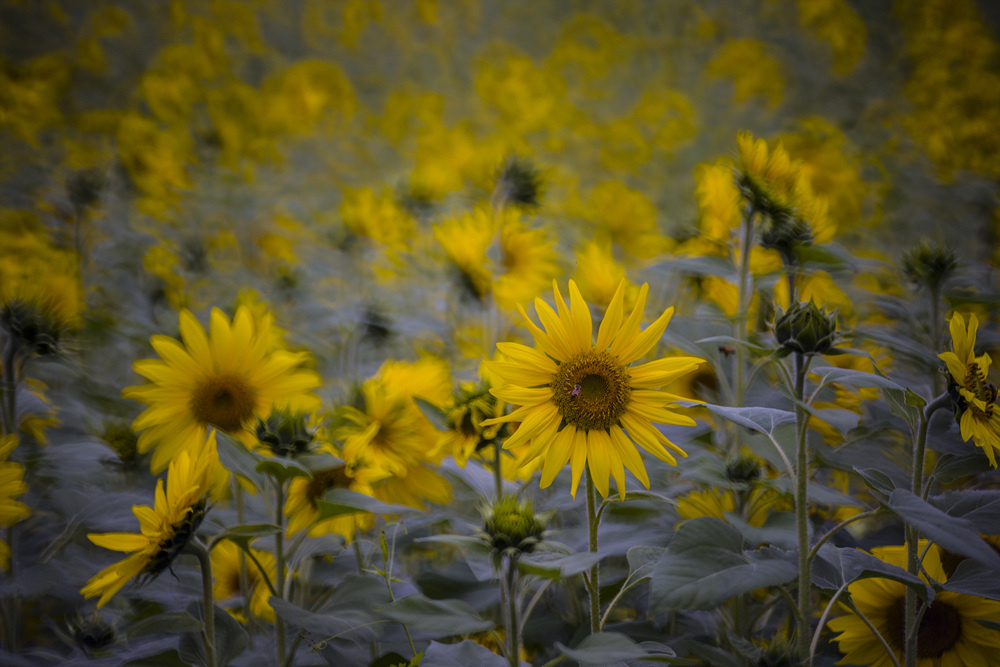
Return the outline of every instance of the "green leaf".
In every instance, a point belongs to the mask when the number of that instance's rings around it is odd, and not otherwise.
[[[896,485],[889,476],[877,469],[873,468],[860,469],[855,467],[854,470],[871,489],[886,495],[890,494],[896,489]]]
[[[630,570],[629,577],[637,580],[650,577],[656,564],[666,549],[661,547],[636,546],[628,550],[627,559]]]
[[[915,432],[918,428],[921,415],[921,411],[927,402],[908,387],[904,389],[885,389],[883,393],[889,403],[892,413],[901,418],[907,423],[911,430]]]
[[[318,642],[337,638],[346,638],[361,646],[377,640],[381,633],[381,627],[370,614],[353,609],[337,609],[337,613],[317,613],[306,610],[279,598],[273,596],[268,599],[276,614],[290,624],[315,635]]]
[[[914,589],[921,599],[928,603],[934,600],[934,590],[919,578],[911,574],[904,569],[881,560],[869,553],[855,548],[840,548],[826,543],[819,551],[812,567],[812,580],[814,585],[829,590],[837,590],[846,583],[868,578],[884,578],[896,581]]]
[[[213,604],[213,611],[215,623],[215,653],[217,665],[227,665],[249,647],[249,637],[243,626],[224,610]],[[187,633],[182,636],[179,642],[178,651],[182,659],[189,663],[198,665],[207,663],[202,637],[200,631],[196,633]],[[201,612],[200,604],[193,603],[188,609],[199,618],[200,624]]]
[[[342,515],[355,514],[361,512],[384,515],[397,515],[418,512],[413,508],[402,505],[384,503],[370,496],[343,488],[334,488],[327,491],[317,502],[317,507],[319,511],[319,520],[330,518]]]
[[[690,403],[690,406],[707,408],[712,412],[727,420],[766,435],[772,434],[775,428],[783,424],[794,423],[796,419],[795,412],[770,408],[752,407],[735,408],[705,403],[705,404]]]
[[[282,484],[295,477],[303,477],[312,478],[312,472],[303,464],[291,458],[277,457],[263,458],[257,463],[256,470],[273,478]]]
[[[312,473],[334,469],[344,466],[343,460],[325,451],[315,451],[297,455],[294,460],[306,467]]]
[[[972,523],[977,532],[988,535],[1000,534],[1000,491],[980,490],[965,490],[935,496],[930,499],[931,504],[952,516],[965,518]]]
[[[431,641],[425,651],[420,663],[421,667],[466,667],[473,666],[480,667],[507,667],[509,663],[506,659],[475,642],[470,640],[464,640],[454,644],[447,644]]]
[[[447,414],[438,406],[420,397],[414,397],[415,403],[424,415],[437,430],[446,432],[452,429],[448,421]]]
[[[943,484],[951,484],[963,478],[985,472],[991,469],[988,459],[980,448],[965,455],[959,455],[948,453],[941,455],[936,462],[932,474],[935,479]]]
[[[184,611],[172,611],[148,617],[129,625],[127,636],[130,641],[146,635],[158,633],[173,633],[200,632],[202,628],[201,620]]]
[[[566,555],[547,552],[543,552],[522,557],[517,561],[518,569],[521,573],[537,575],[555,581],[560,581],[566,578],[588,570],[601,559],[601,554],[586,552]]]
[[[387,618],[406,625],[411,629],[417,629],[437,637],[450,636],[483,632],[493,629],[495,623],[481,617],[470,605],[460,600],[433,600],[421,594],[414,594],[400,600],[393,604],[382,609],[381,613]]]
[[[764,354],[770,353],[772,349],[747,341],[738,339],[731,336],[711,336],[694,341],[697,345],[724,345],[745,347],[749,350]]]
[[[963,559],[958,565],[955,571],[943,585],[946,590],[994,600],[1000,600],[1000,581],[995,570],[989,569],[970,559]]]
[[[903,387],[883,376],[868,372],[831,366],[812,368],[808,372],[822,377],[822,385],[835,383],[846,387],[859,388],[872,388],[891,389],[902,391]]]
[[[684,522],[653,569],[651,581],[650,607],[659,611],[690,609],[704,610],[713,609],[735,596],[755,589],[787,582],[798,576],[797,567],[780,551],[773,549],[743,552],[743,537],[737,530],[723,521],[709,517],[700,517]]]
[[[896,488],[888,499],[888,507],[908,523],[947,551],[970,558],[996,570],[1000,570],[1000,556],[980,536],[973,523],[965,518],[952,516],[929,504],[905,489]]]
[[[257,469],[257,465],[264,458],[247,449],[244,444],[226,433],[217,430],[217,448],[220,461],[226,469],[251,481],[260,492],[266,487],[266,479]]]
[[[555,642],[556,648],[564,655],[584,665],[606,665],[635,660],[658,661],[668,661],[676,655],[668,646],[645,641],[643,645],[637,644],[627,636],[616,632],[601,632],[588,636],[574,649],[569,648],[559,642]]]
[[[245,550],[249,548],[250,543],[256,538],[270,536],[281,532],[281,528],[272,524],[250,524],[246,525],[240,525],[232,527],[217,535],[212,539],[209,545],[209,551],[221,542],[227,539],[235,543]]]

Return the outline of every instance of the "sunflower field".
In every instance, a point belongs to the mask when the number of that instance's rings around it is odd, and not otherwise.
[[[1000,664],[1000,410],[993,356],[1000,344],[1000,8],[981,0],[0,0],[0,665],[483,667],[581,665],[979,667]]]

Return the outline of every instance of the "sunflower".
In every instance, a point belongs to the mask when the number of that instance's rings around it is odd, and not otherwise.
[[[356,533],[371,528],[374,524],[374,516],[368,513],[344,514],[320,520],[318,502],[328,490],[342,488],[373,497],[372,483],[387,475],[383,472],[367,467],[359,460],[351,460],[327,469],[313,471],[311,478],[297,477],[291,480],[283,510],[288,519],[287,532],[291,536],[308,529],[308,535],[315,537],[328,534],[342,535],[349,543]],[[342,454],[328,443],[322,443],[317,449],[340,459]]]
[[[212,309],[209,335],[189,310],[180,312],[180,333],[184,344],[168,336],[154,335],[150,341],[161,358],[136,361],[133,369],[151,381],[145,385],[125,388],[122,395],[150,406],[134,420],[133,428],[140,432],[138,447],[143,454],[155,446],[151,467],[154,474],[162,471],[181,451],[200,448],[212,426],[237,437],[243,437],[251,446],[254,441],[247,427],[253,425],[258,417],[266,419],[274,408],[309,413],[319,407],[319,398],[310,391],[321,384],[318,375],[299,366],[309,358],[306,353],[277,349],[272,329],[273,317],[268,315],[256,323],[249,308],[240,305],[231,323],[220,309]]]
[[[633,311],[626,320],[623,305],[626,282],[620,282],[597,333],[596,345],[592,340],[591,314],[574,280],[569,281],[570,309],[565,303],[557,285],[553,284],[558,313],[538,297],[534,305],[545,331],[534,324],[522,308],[518,307],[536,343],[535,349],[516,343],[498,343],[497,349],[513,361],[492,361],[487,367],[508,384],[491,390],[497,398],[520,407],[504,417],[483,421],[484,425],[507,422],[521,422],[518,428],[503,446],[510,449],[531,441],[525,464],[543,456],[541,487],[547,487],[567,462],[571,462],[574,496],[586,462],[598,491],[608,496],[609,475],[614,475],[621,497],[625,495],[625,466],[648,488],[650,479],[634,445],[675,466],[676,460],[669,450],[686,457],[686,453],[665,437],[653,423],[694,426],[694,419],[667,410],[664,406],[679,398],[658,389],[695,369],[703,361],[693,357],[664,358],[634,367],[629,365],[647,354],[659,340],[674,310],[669,308],[643,332],[639,329],[649,284],[642,285]]]
[[[17,436],[12,434],[0,438],[0,526],[9,527],[30,515],[30,508],[16,499],[28,490],[27,484],[23,481],[24,469],[20,463],[8,461],[10,455],[17,446],[18,442]],[[0,540],[0,570],[6,570],[9,564],[11,553],[9,545]]]
[[[986,453],[992,467],[996,468],[997,464],[994,450],[1000,451],[1000,414],[997,410],[996,401],[998,393],[996,386],[987,381],[991,360],[988,354],[974,356],[978,325],[978,320],[974,314],[970,315],[968,329],[962,315],[956,312],[950,321],[953,352],[943,352],[938,355],[946,364],[951,376],[949,385],[953,400],[957,407],[957,415],[963,440],[967,442],[970,438]]]
[[[917,641],[917,667],[935,667],[996,664],[996,656],[1000,654],[1000,635],[977,621],[1000,622],[1000,602],[952,592],[941,589],[921,617]],[[849,593],[857,608],[866,616],[892,648],[899,662],[903,660],[904,636],[905,584],[884,578],[868,578],[849,584]],[[860,664],[875,667],[888,667],[892,663],[883,646],[858,616],[851,613],[831,620],[828,624],[831,630],[840,634],[835,639],[845,656],[840,664]],[[925,554],[922,564],[927,576],[938,582],[946,582],[947,576],[941,562],[941,552],[935,544]],[[906,564],[906,546],[891,546],[871,550],[874,555],[885,562],[902,567]],[[925,549],[926,541],[921,541],[920,550]]]
[[[98,608],[102,606],[132,579],[137,577],[150,581],[169,568],[175,558],[186,546],[203,519],[206,509],[206,498],[212,486],[212,471],[218,460],[215,435],[212,431],[205,443],[195,448],[184,448],[169,464],[166,485],[162,479],[157,482],[154,506],[133,506],[133,512],[140,523],[140,533],[108,533],[87,535],[93,543],[108,549],[133,553],[125,559],[106,568],[90,579],[80,592],[88,599],[99,595]]]
[[[215,546],[211,553],[211,565],[214,576],[213,595],[217,601],[223,601],[238,596],[249,597],[249,610],[251,615],[268,623],[275,623],[275,613],[268,601],[271,594],[270,589],[264,580],[264,576],[273,582],[276,575],[274,556],[270,552],[254,549],[250,550],[260,567],[249,558],[245,558],[249,592],[243,596],[240,584],[240,547],[231,541],[225,540]]]
[[[457,464],[464,469],[470,457],[493,444],[499,435],[502,425],[483,426],[482,422],[486,419],[502,416],[503,403],[497,400],[490,392],[487,384],[483,383],[478,385],[464,384],[455,390],[453,402],[444,408],[449,429],[439,440],[437,448],[452,455]]]

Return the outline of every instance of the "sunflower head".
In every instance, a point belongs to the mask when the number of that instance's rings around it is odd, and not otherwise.
[[[776,317],[774,325],[775,338],[779,346],[779,354],[784,356],[793,352],[804,354],[826,354],[831,352],[838,337],[837,324],[837,311],[827,313],[819,309],[814,302],[795,302],[787,310]]]
[[[772,218],[793,216],[795,210],[800,203],[799,196],[802,189],[802,180],[801,163],[792,160],[780,142],[771,148],[763,139],[755,138],[748,132],[740,132],[737,136],[739,164],[736,182],[742,194],[756,210]]]
[[[789,266],[795,265],[797,261],[796,249],[811,245],[814,241],[814,234],[809,224],[797,215],[779,215],[770,218],[762,230],[760,237],[760,244],[763,248],[777,250],[785,264]]]
[[[62,350],[62,345],[67,329],[64,323],[49,309],[40,304],[25,299],[11,299],[0,305],[0,327],[16,344],[17,348],[29,354],[41,356],[57,356]]]
[[[495,188],[491,197],[491,202],[494,208],[499,209],[509,205],[519,206],[526,209],[534,209],[539,207],[542,190],[542,183],[540,173],[530,161],[511,156],[506,159],[502,166],[498,169]]]
[[[545,526],[535,514],[530,501],[519,501],[515,496],[504,496],[495,502],[489,509],[485,520],[484,529],[496,556],[504,554],[516,556],[522,553],[531,553],[542,538]]]
[[[933,243],[925,239],[903,254],[901,263],[904,274],[914,285],[936,291],[952,276],[958,265],[955,253],[952,249]]]
[[[170,568],[173,562],[185,549],[203,520],[208,508],[206,498],[201,498],[193,504],[183,518],[177,523],[172,525],[172,529],[159,544],[146,566],[137,577],[137,584],[143,585],[154,580],[164,571]]]
[[[66,627],[69,635],[77,646],[88,655],[101,654],[108,648],[118,642],[118,633],[116,627],[107,621],[100,612],[95,611],[86,616],[78,612],[66,620]]]
[[[307,452],[314,439],[314,434],[306,427],[306,416],[300,413],[296,413],[286,410],[276,410],[265,420],[259,418],[256,431],[258,440],[277,456],[284,457],[292,457]]]

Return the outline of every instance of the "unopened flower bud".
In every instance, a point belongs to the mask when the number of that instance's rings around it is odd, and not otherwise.
[[[777,315],[774,326],[774,333],[782,356],[795,352],[806,354],[826,354],[832,350],[838,336],[836,325],[837,311],[825,313],[811,301],[809,303],[799,302],[794,304],[782,314]]]
[[[258,440],[269,448],[277,456],[287,457],[305,453],[313,441],[314,435],[307,429],[304,415],[275,410],[267,420],[258,420],[257,431]]]
[[[492,506],[486,519],[484,529],[497,555],[506,552],[516,554],[532,552],[542,537],[544,526],[535,514],[529,501],[522,502],[512,496],[504,496]]]

